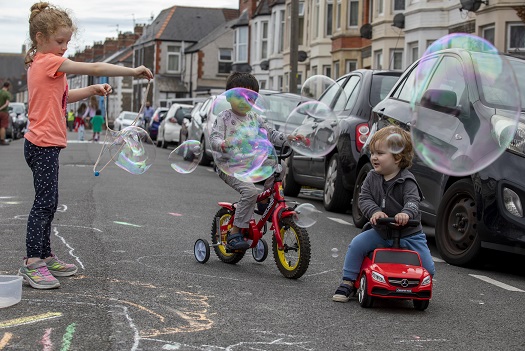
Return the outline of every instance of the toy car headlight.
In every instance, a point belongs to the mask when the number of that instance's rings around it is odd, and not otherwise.
[[[427,276],[426,276],[423,280],[421,284],[421,286],[425,286],[430,284],[431,282],[431,276],[429,275]]]
[[[374,271],[372,271],[372,279],[378,282],[385,283],[386,283],[386,281],[383,275]]]

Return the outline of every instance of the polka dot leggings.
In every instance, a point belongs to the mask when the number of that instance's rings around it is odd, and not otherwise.
[[[27,227],[26,242],[27,258],[35,257],[44,258],[51,256],[50,236],[51,232],[51,226],[58,204],[58,186],[59,164],[59,155],[61,148],[57,147],[40,147],[33,144],[26,139],[24,146],[24,155],[27,163],[32,170],[35,193],[35,197],[33,205],[28,218]]]

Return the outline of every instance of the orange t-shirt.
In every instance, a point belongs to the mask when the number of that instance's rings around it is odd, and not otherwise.
[[[29,109],[28,113],[29,121],[29,131],[25,134],[25,138],[35,145],[42,147],[48,147],[52,146],[63,147],[67,147],[66,107],[67,109],[68,87],[66,74],[62,72],[57,71],[66,58],[52,54],[45,54],[37,53],[28,70],[27,82],[28,86],[28,101]]]

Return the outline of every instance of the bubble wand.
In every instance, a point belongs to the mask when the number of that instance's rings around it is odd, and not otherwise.
[[[104,139],[103,146],[95,163],[93,167],[93,171],[95,176],[99,176],[101,171],[105,169],[108,164],[113,161],[114,162],[116,161],[110,153],[110,159],[98,172],[96,169],[101,159],[102,155],[109,142],[108,133],[109,131],[117,137],[121,135],[123,131],[116,131],[110,128],[108,122],[108,98],[106,94],[104,97],[104,102],[106,107],[105,116],[106,131]],[[144,109],[148,94],[150,88],[151,80],[148,80],[148,82],[142,103],[136,118],[135,118],[131,124],[131,126],[135,125],[137,121],[138,121],[143,110]],[[126,143],[123,143],[114,155],[118,155]]]

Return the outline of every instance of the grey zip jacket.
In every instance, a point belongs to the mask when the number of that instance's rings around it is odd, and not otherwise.
[[[419,204],[423,197],[421,190],[413,174],[406,169],[402,169],[398,175],[396,180],[389,186],[386,192],[383,189],[383,176],[372,170],[369,172],[362,185],[359,197],[359,207],[366,218],[370,218],[375,213],[381,211],[392,217],[399,213],[407,213],[410,219],[421,220],[421,213],[419,209]],[[422,231],[422,224],[416,227],[407,227],[401,230],[400,237],[403,238]],[[373,228],[385,239],[389,239],[387,226],[381,225],[373,225]]]

